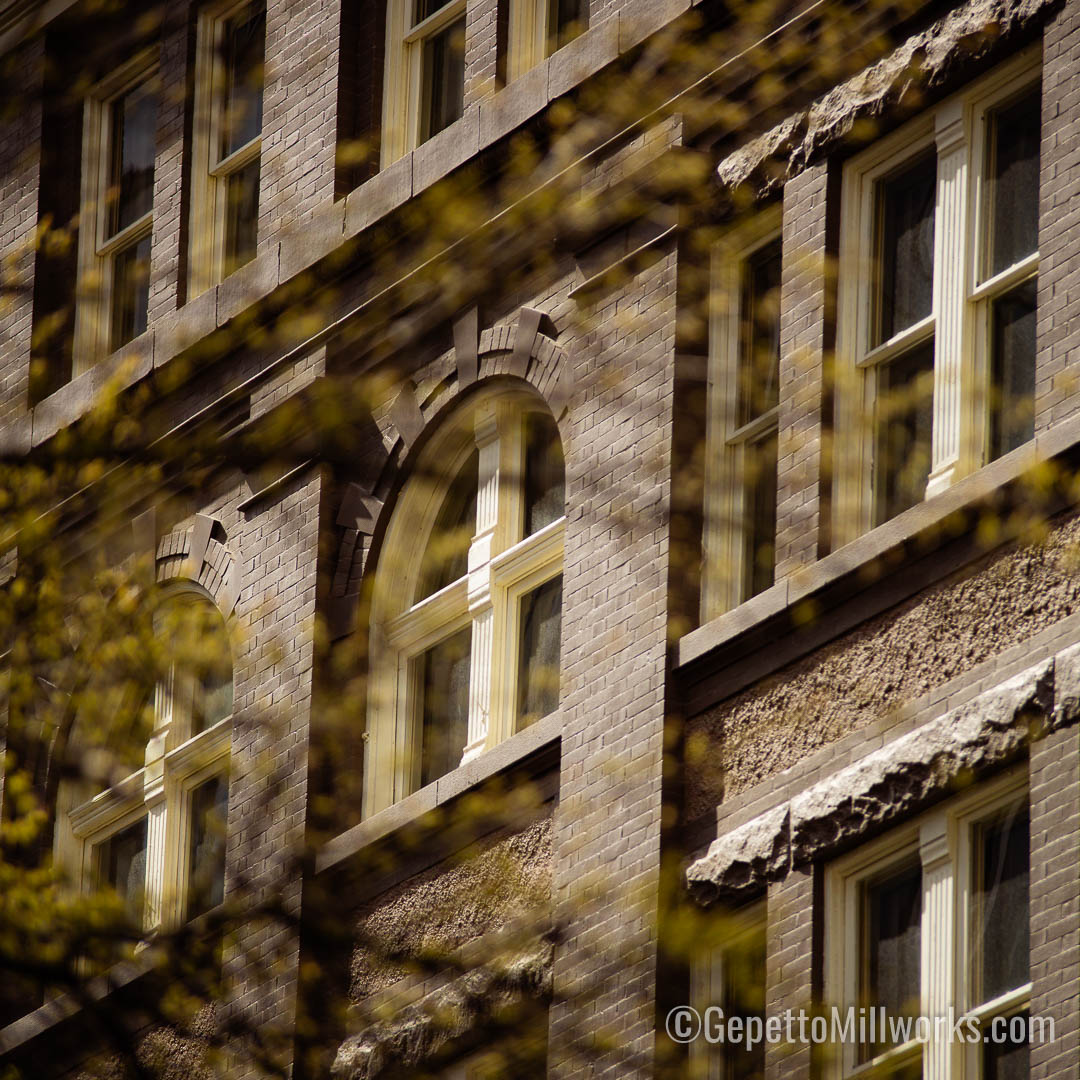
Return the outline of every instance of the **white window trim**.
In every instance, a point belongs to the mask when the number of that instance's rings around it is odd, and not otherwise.
[[[932,459],[926,498],[932,497],[986,462],[988,422],[986,321],[990,297],[1037,272],[1037,253],[990,282],[977,285],[984,244],[982,193],[985,188],[985,120],[991,109],[1038,82],[1042,66],[1041,45],[1034,45],[877,143],[847,163],[843,174],[836,370],[836,494],[833,531],[839,544],[850,542],[873,527],[875,513],[872,468],[877,374],[883,363],[932,335],[935,341]],[[932,315],[880,345],[871,348],[871,315],[877,269],[874,252],[875,184],[906,165],[931,146],[937,155]]]
[[[704,1019],[707,1008],[718,1007],[723,1009],[726,1018],[729,1005],[725,998],[727,956],[734,950],[744,946],[767,928],[767,905],[764,899],[733,912],[725,912],[722,939],[719,943],[706,948],[692,958],[690,974],[690,999],[699,1016]],[[706,1080],[725,1080],[724,1043],[712,1044],[700,1036],[690,1042],[691,1075]]]
[[[75,889],[86,892],[97,888],[94,849],[143,816],[147,822],[145,886],[142,926],[148,932],[176,927],[184,922],[189,878],[187,862],[191,831],[191,795],[195,788],[212,777],[229,775],[233,718],[232,713],[198,734],[186,738],[192,714],[193,681],[189,678],[178,678],[175,668],[154,689],[154,728],[147,740],[143,767],[86,801],[80,801],[78,784],[62,783],[58,799],[54,856],[58,865],[64,868]],[[208,593],[192,584],[168,588],[165,603],[215,603]]]
[[[466,0],[453,0],[414,27],[411,23],[416,0],[389,0],[387,7],[385,65],[381,145],[381,168],[386,167],[420,145],[425,103],[422,98],[424,44],[427,39],[464,15],[466,10]]]
[[[153,208],[113,237],[107,237],[109,166],[112,132],[111,106],[122,94],[157,76],[157,49],[152,47],[139,53],[94,87],[84,105],[81,172],[80,223],[78,246],[78,273],[73,352],[73,377],[82,374],[110,352],[113,257],[152,234]]]
[[[976,1010],[972,989],[972,961],[976,952],[970,939],[973,884],[971,838],[973,827],[1025,796],[1028,788],[1027,765],[1018,765],[994,780],[980,784],[829,865],[825,880],[826,929],[825,984],[827,1004],[857,1009],[861,958],[859,953],[860,889],[865,880],[916,861],[922,868],[922,909],[919,1014],[930,1017],[947,1015],[951,1006],[958,1017],[967,1009],[983,1017],[1015,1013],[1030,1002],[1031,982],[998,1000]],[[924,1076],[929,1080],[974,1080],[978,1075],[978,1056],[983,1044],[965,1047],[957,1042],[936,1039],[932,1031],[930,1041],[921,1048]],[[859,1064],[857,1044],[843,1043],[826,1067],[828,1080],[876,1076],[881,1069],[919,1060],[920,1044],[914,1040]]]
[[[746,442],[778,424],[779,407],[739,428],[738,419],[742,341],[742,273],[748,258],[781,236],[782,209],[778,204],[761,212],[730,231],[714,245],[711,256],[709,355],[707,400],[705,514],[701,619],[705,622],[743,603],[744,560],[744,449]]]
[[[511,736],[515,731],[520,599],[528,592],[561,574],[563,566],[565,516],[518,541],[523,530],[521,493],[516,478],[524,474],[523,418],[543,405],[533,396],[502,390],[479,396],[466,409],[474,424],[448,422],[419,460],[415,475],[430,481],[417,490],[409,481],[391,519],[383,545],[384,566],[377,568],[372,603],[367,751],[365,755],[363,813],[367,818],[418,789],[420,768],[418,698],[416,661],[426,650],[464,628],[471,627],[468,734],[462,765]],[[451,484],[474,448],[480,452],[476,532],[470,544],[466,576],[412,605],[428,537]],[[409,553],[403,560],[392,553]]]
[[[200,12],[197,33],[192,141],[192,190],[188,270],[188,296],[193,299],[222,280],[224,275],[228,178],[261,156],[262,132],[219,163],[215,150],[222,129],[226,71],[222,59],[222,44],[227,23],[247,9],[254,7],[253,0],[228,0],[209,6]]]

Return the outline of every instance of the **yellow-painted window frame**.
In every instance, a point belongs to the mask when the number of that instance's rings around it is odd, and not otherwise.
[[[1035,44],[847,162],[843,173],[836,363],[834,539],[841,546],[873,528],[881,495],[874,482],[874,446],[880,397],[878,386],[885,364],[924,342],[934,342],[932,457],[925,498],[932,497],[988,461],[989,401],[988,313],[993,299],[1038,271],[1037,251],[990,281],[981,280],[985,246],[986,123],[994,108],[1038,84],[1042,68],[1041,46]],[[875,247],[877,185],[933,147],[937,156],[932,314],[877,345],[872,342],[873,313],[879,274]]]
[[[192,190],[188,253],[188,298],[193,299],[222,280],[226,273],[227,179],[261,156],[262,132],[218,162],[214,148],[219,144],[223,125],[226,71],[222,48],[228,24],[249,9],[254,9],[259,0],[228,0],[204,8],[199,15],[196,44],[194,110],[192,145]]]
[[[112,143],[112,105],[122,95],[140,85],[157,78],[157,49],[143,50],[91,90],[84,105],[81,173],[80,224],[78,246],[78,273],[73,354],[73,376],[79,376],[112,351],[111,334],[111,308],[113,296],[113,269],[116,256],[152,234],[153,208],[113,236],[106,236],[109,208],[109,162]]]

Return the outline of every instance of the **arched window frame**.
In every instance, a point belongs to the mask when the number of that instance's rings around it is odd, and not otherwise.
[[[364,817],[370,816],[419,789],[422,718],[417,663],[426,651],[464,627],[471,627],[467,744],[460,764],[467,763],[516,732],[521,602],[532,590],[562,575],[566,514],[524,537],[525,417],[530,413],[551,413],[535,393],[496,387],[472,397],[445,422],[420,455],[389,522],[374,582],[371,622],[369,702],[364,787]],[[478,454],[477,526],[469,547],[467,574],[431,595],[417,600],[426,543],[448,490],[475,447]]]
[[[202,731],[192,734],[194,680],[172,668],[154,689],[154,726],[147,741],[143,767],[88,800],[81,800],[77,786],[63,784],[59,796],[56,847],[57,860],[79,890],[90,891],[99,885],[98,859],[104,844],[144,818],[146,822],[144,893],[142,899],[141,925],[147,932],[179,926],[188,916],[188,887],[191,881],[190,850],[193,826],[192,803],[195,790],[216,776],[228,778],[233,710]],[[192,581],[171,584],[162,595],[161,611],[178,604],[206,604],[221,614],[212,596]],[[227,633],[223,618],[222,635]]]

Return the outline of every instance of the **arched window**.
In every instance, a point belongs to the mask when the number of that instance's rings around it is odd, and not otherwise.
[[[113,888],[123,900],[134,922],[148,930],[174,925],[205,912],[223,900],[229,757],[233,706],[233,673],[230,647],[224,621],[209,597],[192,587],[168,595],[155,621],[155,644],[163,651],[162,678],[142,704],[126,699],[119,707],[133,716],[132,728],[146,745],[142,766],[94,795],[88,783],[71,783],[61,792],[57,834],[58,860],[81,889]],[[121,755],[109,753],[112,762]]]
[[[421,455],[390,520],[376,575],[372,612],[370,703],[365,778],[364,814],[371,815],[441,776],[558,708],[564,517],[564,462],[557,424],[538,396],[498,389],[474,397],[447,421]]]

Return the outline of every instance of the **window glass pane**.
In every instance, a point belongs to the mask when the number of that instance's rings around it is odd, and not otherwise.
[[[423,89],[424,121],[422,128],[422,139],[431,138],[463,115],[465,18],[461,18],[427,39],[424,45]]]
[[[921,908],[922,896],[921,867],[913,866],[886,879],[875,882],[865,887],[863,916],[864,954],[862,965],[863,1000],[866,1005],[884,1007],[888,1014],[899,1016],[917,1014],[920,996]],[[864,1055],[871,1056],[876,1048],[864,1048]]]
[[[192,725],[191,736],[198,734],[231,715],[233,708],[233,672],[226,642],[222,642],[223,652],[220,664],[205,672],[195,681],[193,696]]]
[[[990,454],[995,459],[1032,439],[1034,435],[1034,410],[1037,278],[1031,278],[992,302],[991,310],[992,364]]]
[[[424,598],[464,576],[468,568],[468,550],[475,532],[478,479],[478,452],[473,449],[448,491],[429,536],[423,559],[417,601]]]
[[[1026,1039],[1018,1042],[1010,1041],[1002,1043],[984,1042],[982,1080],[1030,1080],[1029,1048]],[[1011,1024],[1015,1020],[1017,1028],[1022,1021],[1026,1033],[1028,1013],[1024,1012],[1015,1018],[1009,1018]],[[1005,1034],[1011,1034],[1011,1030],[1006,1028]]]
[[[781,255],[780,241],[776,240],[754,253],[744,264],[741,303],[741,328],[739,404],[739,424],[743,425],[778,405],[779,359],[779,314]]]
[[[121,897],[132,921],[141,922],[146,878],[146,837],[147,823],[144,817],[110,837],[96,848],[99,883],[103,886],[113,888]]]
[[[468,739],[469,676],[471,644],[471,628],[467,627],[427,651],[422,658],[422,720],[421,785],[430,784],[459,765]]]
[[[723,953],[723,1004],[725,1017],[765,1018],[765,968],[766,946],[765,929],[763,925],[758,932]],[[758,1041],[748,1050],[745,1041],[738,1043],[724,1043],[722,1054],[724,1080],[763,1080],[765,1065],[765,1041]]]
[[[260,163],[257,157],[242,168],[229,175],[226,182],[225,274],[227,275],[254,258],[256,252],[257,236]]]
[[[413,26],[417,25],[436,12],[446,7],[453,0],[416,0]]]
[[[260,135],[262,126],[263,69],[266,32],[265,9],[260,6],[257,10],[250,10],[226,24],[223,47],[224,51],[225,89],[223,105],[222,143],[220,149],[220,160]]]
[[[1006,820],[979,829],[978,901],[980,910],[980,1002],[988,1001],[1029,981],[1029,918],[1028,895],[1029,873],[1029,818],[1026,808]]]
[[[930,470],[933,403],[933,342],[929,342],[880,367],[878,377],[876,468],[878,489],[877,508],[877,523],[888,520],[924,499]]]
[[[991,178],[990,275],[996,274],[1037,250],[1041,119],[1041,93],[1037,90],[991,116],[990,163],[988,173]]]
[[[113,102],[111,121],[111,153],[109,182],[111,203],[108,232],[110,236],[136,221],[152,209],[157,104],[156,95],[147,82],[128,91]]]
[[[549,15],[549,38],[548,49],[549,53],[565,45],[585,30],[588,24],[588,7],[584,0],[550,0]]]
[[[777,434],[774,432],[762,441],[745,443],[743,464],[745,489],[744,502],[745,541],[744,560],[744,598],[748,599],[774,584],[775,558],[777,479]]]
[[[932,313],[932,301],[936,175],[936,157],[931,155],[921,159],[917,164],[879,186],[879,234],[878,255],[882,279],[877,344]]]
[[[149,233],[137,242],[119,252],[114,258],[111,309],[110,347],[115,350],[147,330],[150,250],[151,240]]]
[[[557,710],[559,704],[562,579],[560,575],[527,594],[521,599],[520,614],[520,650],[518,670],[518,730]]]
[[[228,810],[228,778],[219,774],[197,787],[191,792],[191,831],[189,853],[187,896],[187,918],[193,918],[221,903],[224,897],[225,857],[225,834]]]
[[[561,441],[556,423],[548,414],[530,413],[525,416],[526,434],[525,494],[525,536],[531,535],[564,515],[565,509],[565,468]]]

